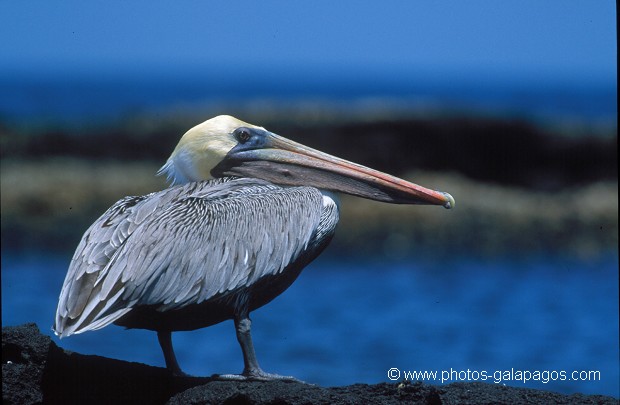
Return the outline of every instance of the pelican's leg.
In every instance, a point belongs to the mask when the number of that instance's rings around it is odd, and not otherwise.
[[[264,372],[260,367],[257,360],[251,336],[251,321],[248,315],[241,317],[235,317],[234,321],[237,339],[241,347],[244,360],[244,369],[241,375],[235,375],[227,374],[218,376],[219,378],[229,380],[258,380],[262,381],[275,380],[284,380],[297,381],[294,377],[288,376],[283,376]]]
[[[167,369],[175,376],[188,376],[188,374],[184,373],[181,369],[177,361],[173,348],[172,344],[171,331],[158,331],[157,334],[159,343],[162,349]]]

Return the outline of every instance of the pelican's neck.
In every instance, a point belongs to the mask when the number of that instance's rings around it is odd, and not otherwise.
[[[185,184],[191,182],[207,180],[211,179],[212,177],[203,173],[196,167],[194,158],[189,150],[180,150],[168,159],[166,163],[161,167],[157,173],[157,175],[165,175],[167,180],[171,186]]]
[[[331,201],[331,203],[335,205],[338,210],[340,207],[340,200],[339,195],[335,192],[323,189],[319,189],[319,190],[323,196],[324,204],[325,205],[327,204],[326,201]]]

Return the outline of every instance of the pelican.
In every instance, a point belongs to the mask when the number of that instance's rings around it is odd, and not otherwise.
[[[429,189],[392,176],[315,150],[225,114],[208,120],[186,132],[158,174],[166,174],[171,187],[147,195],[125,197],[112,206],[87,229],[71,261],[60,295],[53,330],[60,338],[102,328],[110,324],[156,331],[167,369],[174,375],[184,375],[177,361],[172,344],[171,332],[194,330],[232,319],[243,356],[244,368],[240,375],[219,375],[223,379],[246,380],[267,380],[292,378],[264,372],[259,366],[252,341],[250,312],[268,303],[290,286],[304,267],[320,254],[332,238],[339,218],[338,207],[330,193],[335,191],[384,202],[402,204],[431,204],[451,208],[455,202],[450,194]]]

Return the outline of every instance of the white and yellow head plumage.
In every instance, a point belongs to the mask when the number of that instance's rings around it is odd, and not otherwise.
[[[194,181],[200,181],[212,178],[210,173],[213,168],[222,161],[228,152],[236,145],[237,141],[232,134],[234,130],[240,127],[263,128],[247,123],[228,115],[220,115],[195,126],[185,133],[167,161],[156,174],[161,175],[165,174],[171,185],[182,184]]]

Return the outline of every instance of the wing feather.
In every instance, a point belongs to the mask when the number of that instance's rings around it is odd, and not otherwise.
[[[60,297],[55,326],[56,333],[63,336],[103,327],[117,320],[136,306],[153,305],[161,312],[202,302],[242,287],[251,285],[263,277],[279,273],[302,253],[316,233],[323,211],[323,197],[318,190],[306,187],[281,188],[262,181],[250,179],[219,179],[214,181],[188,184],[140,197],[127,197],[116,203],[87,230],[73,257]]]

